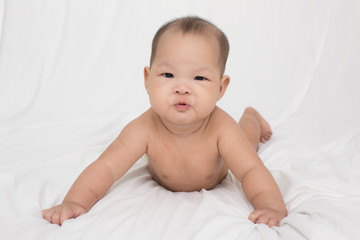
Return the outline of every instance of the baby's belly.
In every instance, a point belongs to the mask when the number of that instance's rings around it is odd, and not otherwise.
[[[213,166],[204,166],[200,169],[192,168],[193,169],[186,168],[182,169],[174,168],[163,166],[160,167],[153,164],[149,158],[149,169],[153,179],[161,185],[169,190],[176,192],[185,192],[198,191],[202,189],[210,190],[214,188],[218,184],[227,176],[228,169],[221,159],[221,163]]]

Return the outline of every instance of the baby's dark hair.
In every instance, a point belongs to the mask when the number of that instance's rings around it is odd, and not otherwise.
[[[157,32],[154,37],[152,43],[152,49],[150,61],[150,68],[155,57],[159,41],[161,37],[167,30],[171,29],[182,32],[183,34],[190,33],[194,33],[203,35],[207,37],[211,37],[215,36],[215,37],[219,44],[220,56],[219,62],[221,67],[221,73],[223,76],[225,69],[229,51],[229,43],[227,38],[225,34],[217,27],[213,24],[206,20],[196,16],[186,16],[188,17],[177,18],[164,24]]]

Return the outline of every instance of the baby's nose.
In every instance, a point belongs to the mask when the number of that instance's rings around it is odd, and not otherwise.
[[[176,86],[174,89],[174,93],[177,94],[185,95],[186,94],[191,94],[192,91],[191,91],[190,87],[184,84],[183,84]]]

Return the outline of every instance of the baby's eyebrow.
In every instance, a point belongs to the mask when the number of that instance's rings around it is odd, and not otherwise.
[[[210,68],[206,66],[202,66],[202,67],[197,68],[196,67],[195,72],[209,72],[213,73],[213,70]]]
[[[214,70],[211,68],[207,66],[203,65],[204,66],[194,67],[192,71],[196,73],[214,73]],[[161,68],[168,68],[173,69],[177,67],[172,64],[164,61],[165,62],[158,62],[160,63],[156,64],[156,67]]]
[[[172,68],[173,66],[173,65],[167,62],[159,62],[161,63],[157,64],[156,63],[157,67],[165,67]]]

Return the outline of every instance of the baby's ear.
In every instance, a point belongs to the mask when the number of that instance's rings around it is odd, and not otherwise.
[[[144,83],[146,91],[148,92],[148,79],[150,72],[150,67],[146,66],[144,68]]]
[[[230,82],[230,76],[226,75],[224,76],[220,79],[220,87],[218,101],[222,98],[225,93],[228,86]]]

